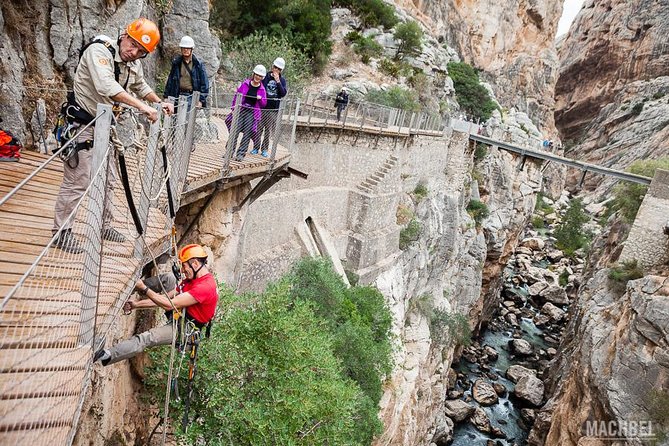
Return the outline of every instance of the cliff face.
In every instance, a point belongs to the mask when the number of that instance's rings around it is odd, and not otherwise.
[[[543,0],[513,0],[505,3],[492,0],[452,0],[440,2],[421,0],[403,0],[396,2],[410,11],[440,38],[458,50],[463,60],[482,70],[482,77],[493,86],[497,97],[504,107],[513,107],[528,114],[544,133],[553,134],[555,128],[553,118],[554,99],[553,92],[557,78],[558,60],[554,45],[554,39],[559,19],[562,13],[562,2]]]
[[[192,36],[196,43],[195,54],[204,61],[209,75],[213,75],[219,67],[220,46],[217,38],[212,35],[208,28],[209,5],[207,0],[175,0],[170,3],[171,7],[157,10],[144,0],[69,0],[21,2],[17,0],[9,0],[0,3],[0,51],[3,55],[3,62],[0,68],[0,126],[16,133],[22,141],[31,142],[26,124],[35,108],[35,102],[39,97],[47,101],[47,117],[52,118],[57,112],[66,95],[65,90],[71,86],[81,47],[96,35],[103,34],[115,38],[126,25],[138,17],[147,17],[160,24],[162,39],[158,51],[148,56],[142,63],[150,85],[156,89],[156,76],[169,68],[167,63],[178,51],[178,40],[186,33]]]
[[[624,168],[638,158],[655,158],[669,154],[666,116],[669,109],[665,95],[669,90],[669,80],[666,76],[669,69],[669,46],[666,42],[666,35],[669,30],[669,3],[650,0],[629,1],[625,0],[587,0],[559,50],[560,71],[556,89],[556,106],[555,119],[562,138],[573,150],[573,157],[617,168]],[[600,185],[594,179],[585,186],[593,190]],[[600,190],[610,187],[610,182],[604,182]]]

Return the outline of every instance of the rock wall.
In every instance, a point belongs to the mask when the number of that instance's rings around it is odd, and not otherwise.
[[[467,134],[452,132],[441,138],[417,136],[406,140],[317,130],[298,130],[291,166],[309,174],[307,181],[297,178],[284,180],[250,206],[244,227],[240,289],[262,289],[267,282],[286,272],[294,261],[309,252],[302,240],[306,218],[310,217],[331,234],[339,257],[352,272],[359,274],[362,282],[375,284],[387,298],[394,316],[394,332],[397,337],[396,367],[388,382],[382,402],[381,416],[387,428],[376,444],[429,444],[437,431],[443,433],[448,426],[442,423],[448,369],[454,353],[454,347],[434,342],[430,315],[425,306],[470,316],[473,326],[477,326],[487,299],[498,294],[489,289],[482,293],[481,282],[498,284],[499,269],[516,245],[516,237],[534,207],[535,194],[541,188],[541,173],[531,162],[520,172],[512,155],[493,150],[475,169]],[[403,251],[399,250],[398,237],[402,215],[416,220],[421,226],[420,236]],[[491,214],[478,229],[465,208],[471,198],[480,198],[490,206]],[[419,183],[429,192],[423,200],[413,193]],[[474,169],[482,180],[481,195],[472,179]]]
[[[553,116],[554,102],[553,95],[558,69],[558,59],[554,45],[558,21],[562,13],[562,2],[543,0],[514,0],[510,2],[499,2],[492,0],[452,0],[441,2],[421,0],[396,0],[395,2],[413,12],[415,16],[426,24],[438,38],[456,49],[463,60],[482,70],[482,77],[493,85],[496,96],[504,107],[513,107],[528,114],[539,128],[547,135],[555,135]]]
[[[32,142],[26,125],[35,107],[35,101],[39,98],[46,98],[48,123],[45,127],[47,132],[52,126],[52,122],[66,96],[66,89],[70,88],[79,56],[80,48],[96,35],[104,34],[114,38],[131,21],[141,16],[147,17],[159,23],[162,33],[162,42],[158,51],[148,56],[142,63],[150,85],[156,87],[156,79],[167,75],[169,60],[178,52],[178,41],[184,33],[190,34],[196,41],[195,54],[204,61],[209,75],[215,74],[218,69],[221,51],[219,41],[208,28],[209,4],[208,0],[175,0],[169,3],[172,7],[155,10],[154,3],[143,0],[38,0],[30,2],[8,1],[0,2],[0,51],[3,55],[3,62],[0,71],[0,126],[10,130],[20,137],[22,141]]]
[[[560,72],[555,91],[556,99],[555,119],[563,141],[570,150],[568,156],[610,167],[624,169],[637,159],[658,158],[669,153],[667,115],[669,104],[665,96],[669,89],[669,80],[666,76],[669,66],[669,46],[666,42],[666,35],[669,30],[669,3],[650,0],[629,1],[625,0],[587,0],[560,48]],[[596,190],[600,196],[611,187],[613,181],[590,178],[584,183],[587,190]],[[572,186],[578,179],[578,173],[573,172],[568,181]]]
[[[553,397],[539,414],[529,440],[529,445],[544,445],[611,444],[603,437],[616,435],[612,430],[588,432],[588,423],[610,423],[618,426],[634,422],[655,425],[653,432],[657,436],[664,427],[656,422],[666,418],[666,409],[659,401],[666,401],[669,391],[669,328],[666,323],[669,312],[669,281],[666,273],[628,282],[625,290],[617,291],[607,276],[607,270],[600,270],[586,285],[580,294],[576,303],[574,315],[554,367],[555,373],[552,382]],[[623,444],[632,445],[649,444],[637,435],[628,435]]]

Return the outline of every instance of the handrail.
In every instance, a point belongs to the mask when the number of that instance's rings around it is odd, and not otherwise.
[[[469,138],[474,141],[498,147],[502,149],[530,157],[555,162],[582,170],[588,172],[593,172],[640,184],[647,185],[651,184],[652,178],[648,177],[608,168],[589,163],[583,162],[546,152],[520,147],[501,141],[494,140],[483,136],[470,133]]]

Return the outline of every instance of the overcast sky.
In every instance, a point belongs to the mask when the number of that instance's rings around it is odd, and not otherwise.
[[[567,32],[571,24],[581,8],[584,0],[565,0],[564,5],[563,14],[558,24],[557,37]]]

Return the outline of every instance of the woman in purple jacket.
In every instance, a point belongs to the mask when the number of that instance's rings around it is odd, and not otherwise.
[[[266,74],[266,68],[262,65],[257,65],[254,69],[251,78],[244,80],[239,87],[232,103],[232,107],[233,113],[237,99],[241,93],[242,100],[236,127],[230,133],[230,139],[235,146],[239,133],[243,133],[242,140],[234,159],[237,161],[242,161],[246,154],[250,141],[255,135],[258,129],[258,125],[261,118],[261,109],[266,105],[267,101],[266,91],[262,82]],[[226,123],[229,130],[232,122],[232,112],[226,119]]]

